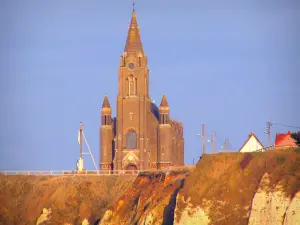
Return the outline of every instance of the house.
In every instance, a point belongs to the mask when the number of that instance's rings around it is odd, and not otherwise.
[[[281,134],[283,133],[278,133],[276,134],[275,143],[275,148],[293,147],[295,147],[297,146],[297,141],[293,138],[291,136],[292,133],[290,131],[286,133]]]
[[[259,150],[263,150],[264,152],[264,147],[262,143],[259,140],[254,133],[251,132],[248,136],[248,138],[241,148],[240,148],[239,152],[253,152]]]

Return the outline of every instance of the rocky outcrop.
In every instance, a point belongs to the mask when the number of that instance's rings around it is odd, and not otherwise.
[[[116,206],[110,210],[99,224],[104,225],[111,225],[118,224],[122,225],[137,224],[157,225],[174,224],[178,225],[201,224],[206,225],[211,224],[215,225],[224,224],[260,224],[264,225],[289,224],[297,224],[299,216],[299,192],[300,182],[299,169],[300,161],[299,154],[292,151],[271,151],[263,153],[226,153],[204,156],[197,165],[196,169],[187,173],[157,173],[141,174],[130,189],[120,198]]]
[[[51,209],[48,209],[44,208],[41,215],[39,217],[37,221],[36,225],[46,225],[49,220],[50,220],[51,212],[52,212]]]
[[[178,192],[183,186],[185,177],[189,174],[188,170],[178,171],[166,172],[152,172],[141,174],[139,176],[133,184],[131,189],[128,190],[120,199],[112,211],[110,210],[106,212],[102,220],[99,224],[102,225],[113,225],[117,224],[128,225],[134,224],[141,225],[150,225],[173,224],[174,218],[174,213],[176,205],[176,197]]]
[[[183,196],[179,195],[177,197],[177,202],[175,212],[174,225],[178,225],[195,224],[207,225],[210,224],[210,219],[208,215],[209,211],[208,207],[205,211],[204,209],[199,206],[195,207],[189,202],[189,200],[185,202],[183,198]],[[180,214],[180,217],[177,216]]]
[[[286,196],[286,195],[283,191],[282,182],[277,183],[274,188],[270,189],[267,185],[270,183],[268,174],[265,174],[262,179],[259,187],[253,199],[252,204],[249,221],[248,225],[282,225],[283,223],[286,212],[291,202],[290,196]]]
[[[86,219],[85,218],[82,222],[82,225],[89,225],[89,221]]]
[[[293,198],[289,205],[287,210],[285,214],[284,221],[283,225],[291,225],[300,224],[300,190]]]

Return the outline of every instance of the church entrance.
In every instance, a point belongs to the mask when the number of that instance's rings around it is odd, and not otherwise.
[[[134,174],[139,172],[137,171],[138,169],[136,165],[134,164],[130,164],[128,165],[127,165],[125,169],[127,171],[124,173],[129,174]]]

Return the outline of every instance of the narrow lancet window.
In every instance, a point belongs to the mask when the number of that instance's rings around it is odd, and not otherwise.
[[[136,95],[137,91],[137,79],[132,76],[134,75],[130,75],[128,79],[128,84],[129,96],[131,96]]]

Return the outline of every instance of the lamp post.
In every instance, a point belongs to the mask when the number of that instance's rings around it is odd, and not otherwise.
[[[202,146],[202,154],[205,154],[206,153],[205,149],[206,149],[205,145],[206,147],[206,141],[208,142],[212,143],[212,153],[216,152],[215,151],[215,132],[212,132],[212,135],[211,140],[207,139],[208,140],[205,140],[205,136],[204,138],[203,134],[198,133],[197,136],[202,137],[202,143],[203,141]]]

